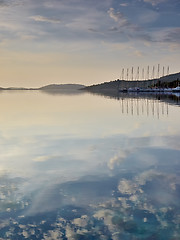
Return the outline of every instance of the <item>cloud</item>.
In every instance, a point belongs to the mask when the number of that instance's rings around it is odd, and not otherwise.
[[[5,2],[4,0],[0,0],[0,7],[7,7],[9,5],[7,1]]]
[[[140,31],[142,32],[139,32],[137,36],[138,38],[138,39],[142,40],[146,42],[157,42],[154,40],[156,39],[152,37],[154,36],[152,36],[148,33],[144,32]]]
[[[118,43],[112,43],[104,42],[102,43],[103,45],[104,46],[111,51],[116,51],[114,52],[121,51],[121,52],[124,51],[131,53],[129,54],[137,57],[144,57],[145,53],[144,55],[144,52],[138,49],[132,44],[131,44],[128,42],[124,43],[126,42]]]
[[[166,0],[144,0],[144,2],[152,4],[154,6],[158,5],[158,4],[168,1]]]
[[[27,0],[0,0],[0,10],[3,11],[5,10],[3,9],[9,8],[20,7],[25,5]]]
[[[44,162],[48,161],[53,157],[47,156],[41,156],[34,158],[33,161],[36,162]]]
[[[180,27],[178,28],[174,28],[167,31],[164,37],[164,41],[174,43],[180,43]]]
[[[95,29],[93,28],[92,28],[88,28],[88,31],[95,33],[99,32]]]
[[[88,224],[89,217],[87,215],[83,215],[83,216],[80,217],[82,218],[76,218],[71,222],[74,224],[80,227],[86,227]]]
[[[139,187],[136,183],[129,180],[123,179],[119,182],[118,189],[122,194],[126,194],[130,195],[134,194],[139,191],[139,190],[138,186]]]
[[[161,46],[166,46],[171,50],[175,50],[179,49],[180,41],[180,27],[176,27],[178,28],[169,28],[159,29],[153,32],[152,33],[150,37],[150,34],[146,35],[140,35],[140,37],[141,39],[147,41],[145,42],[150,42],[158,44],[161,44]]]
[[[144,185],[147,183],[145,182],[152,181],[154,178],[165,177],[165,174],[164,174],[160,172],[158,172],[153,169],[150,170],[146,171],[145,171],[135,178],[135,181],[140,185]]]
[[[129,4],[127,3],[121,3],[120,6],[125,7],[129,6]]]
[[[46,186],[44,189],[40,190],[37,193],[32,200],[32,203],[30,207],[25,214],[27,216],[32,216],[41,213],[50,212],[55,210],[61,206],[63,200],[63,196],[60,193],[56,187],[58,186],[53,187],[51,186]]]
[[[0,0],[0,8],[3,7],[7,7],[12,6],[19,5],[23,4],[22,1],[18,0],[13,0],[15,1],[11,0]]]
[[[116,27],[112,27],[108,30],[114,32],[116,32],[120,30]]]
[[[122,13],[118,11],[117,12],[113,9],[115,8],[110,8],[108,11],[109,16],[119,25],[109,28],[109,31],[113,32],[117,32],[126,37],[127,37],[126,41],[131,39],[135,39],[139,40],[148,41],[152,42],[153,41],[151,36],[142,28],[140,26],[133,23],[126,18]],[[138,56],[143,56],[140,54],[138,54]],[[149,20],[148,21],[149,23]]]
[[[156,20],[157,22],[157,19],[161,16],[159,12],[153,10],[147,9],[149,10],[145,10],[142,12],[137,17],[137,23],[141,25],[143,24],[144,25],[155,22]]]
[[[121,152],[117,155],[113,156],[109,161],[107,165],[108,165],[109,169],[112,170],[117,166],[121,164],[126,158],[127,157],[127,153],[126,153],[122,151],[123,152]]]
[[[30,18],[37,22],[42,22],[53,23],[57,23],[55,24],[60,23],[61,23],[61,20],[60,19],[52,18],[45,17],[40,15],[35,15],[37,16],[31,16]]]
[[[25,35],[21,34],[23,35],[19,35],[22,40],[33,40],[37,39],[37,36],[29,34],[23,34]]]
[[[129,22],[124,15],[120,12],[119,11],[115,12],[114,8],[110,8],[108,11],[109,16],[116,22],[121,26],[127,26],[131,24]]]
[[[135,56],[139,57],[143,57],[144,56],[142,52],[138,50],[135,50],[134,53]]]

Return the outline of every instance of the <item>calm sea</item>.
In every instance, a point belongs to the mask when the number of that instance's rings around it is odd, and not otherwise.
[[[143,94],[133,95],[122,94],[115,97],[108,97],[87,93],[82,93],[71,95],[55,94],[36,91],[2,91],[0,95],[0,239],[20,240],[25,239],[41,239],[82,240],[88,239],[103,240],[180,240],[180,112],[179,97],[173,96]]]

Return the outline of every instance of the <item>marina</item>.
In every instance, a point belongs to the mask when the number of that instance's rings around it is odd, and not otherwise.
[[[131,68],[131,74],[129,74],[129,68],[126,69],[126,73],[125,75],[125,70],[123,67],[120,79],[116,80],[118,81],[118,91],[123,92],[180,92],[180,88],[179,84],[180,84],[179,76],[170,77],[169,71],[170,69],[168,65],[167,69],[167,73],[165,76],[165,69],[164,65],[161,72],[160,65],[161,64],[158,64],[157,68],[157,72],[155,75],[155,66],[151,67],[152,71],[150,75],[150,69],[149,65],[147,68],[146,75],[145,74],[145,69],[143,68],[141,69],[142,73],[142,75],[140,78],[140,67],[137,67],[137,71],[135,77],[134,74],[134,67]]]
[[[175,88],[137,88],[139,87],[131,88],[127,88],[119,89],[120,92],[166,92],[173,93],[177,92],[175,93],[180,93],[180,88],[179,86]]]

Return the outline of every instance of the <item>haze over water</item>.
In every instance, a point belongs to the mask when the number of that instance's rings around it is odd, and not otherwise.
[[[121,95],[118,99],[83,93],[75,95],[55,95],[37,91],[2,91],[0,95],[0,233],[0,239],[59,239],[68,240],[79,239],[126,240],[137,239],[148,240],[152,239],[175,240],[180,239],[180,146],[180,127],[179,122],[180,116],[179,105],[171,99],[165,98],[151,98]]]

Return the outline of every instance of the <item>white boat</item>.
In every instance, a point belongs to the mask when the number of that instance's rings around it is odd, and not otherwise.
[[[172,88],[164,88],[164,92],[172,92]]]
[[[128,92],[137,92],[141,91],[141,89],[137,87],[133,87],[135,88],[128,88]]]
[[[180,92],[180,86],[176,86],[178,87],[172,89],[172,92]]]

